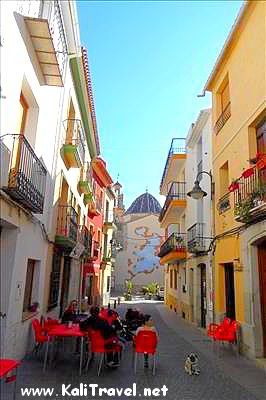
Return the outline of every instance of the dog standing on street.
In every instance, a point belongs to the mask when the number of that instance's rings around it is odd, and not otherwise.
[[[199,375],[200,373],[199,360],[198,356],[194,353],[190,353],[192,354],[189,354],[185,362],[185,370],[190,376],[193,375]]]

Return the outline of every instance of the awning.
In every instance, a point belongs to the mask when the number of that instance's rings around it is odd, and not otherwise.
[[[31,38],[32,42],[44,79],[46,85],[55,86],[63,86],[61,74],[55,50],[52,36],[50,31],[48,22],[46,19],[36,18],[24,17],[24,20]]]

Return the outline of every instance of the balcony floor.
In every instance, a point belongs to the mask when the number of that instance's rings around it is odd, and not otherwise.
[[[187,251],[184,249],[178,249],[180,250],[175,250],[171,251],[160,259],[160,264],[162,265],[173,262],[182,260],[187,258]]]

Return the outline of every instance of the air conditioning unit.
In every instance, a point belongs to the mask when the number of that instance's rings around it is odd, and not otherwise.
[[[4,141],[0,140],[0,161],[1,165],[0,172],[0,188],[7,187],[8,185],[9,169],[11,153],[9,149],[7,147],[3,142]]]

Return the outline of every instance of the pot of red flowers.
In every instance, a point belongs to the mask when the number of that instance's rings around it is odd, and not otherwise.
[[[228,188],[229,192],[233,192],[239,189],[239,184],[238,180],[233,180],[229,187]]]
[[[266,169],[266,154],[260,153],[258,153],[256,159],[257,159],[256,163],[256,167],[258,170],[262,170]]]
[[[254,175],[254,167],[251,167],[243,171],[242,176],[245,180],[246,179],[253,175]]]

